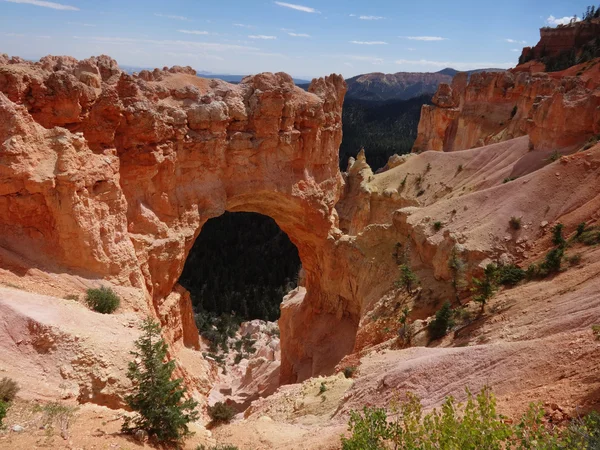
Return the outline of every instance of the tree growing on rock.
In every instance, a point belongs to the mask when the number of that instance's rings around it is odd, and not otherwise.
[[[490,298],[491,299],[497,290],[498,270],[497,266],[491,262],[484,268],[484,277],[481,279],[473,278],[474,287],[473,288],[473,292],[475,293],[474,300],[481,304],[481,312],[483,313],[485,306]]]
[[[452,249],[448,262],[448,266],[452,275],[451,283],[453,288],[455,292],[456,300],[459,301],[459,296],[460,290],[466,286],[465,275],[465,271],[466,265],[464,261],[460,256],[455,245]]]
[[[134,361],[130,362],[127,375],[133,384],[133,393],[128,395],[125,399],[130,408],[137,413],[133,418],[126,418],[122,428],[124,432],[132,433],[141,430],[147,432],[148,436],[165,443],[176,443],[189,434],[188,424],[198,418],[198,414],[195,410],[197,403],[191,398],[184,399],[187,395],[186,389],[182,385],[182,379],[171,380],[176,363],[172,360],[166,361],[168,346],[161,336],[159,324],[150,318],[146,318],[142,324],[143,335],[135,342],[136,350],[131,352],[134,357]]]

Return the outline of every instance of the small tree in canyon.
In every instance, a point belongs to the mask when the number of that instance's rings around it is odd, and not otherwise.
[[[126,402],[137,415],[132,418],[126,418],[122,430],[130,433],[139,430],[143,430],[160,442],[173,443],[177,442],[189,434],[188,423],[197,419],[199,414],[194,410],[198,403],[189,398],[185,399],[187,393],[182,384],[182,379],[171,380],[176,363],[172,360],[166,361],[168,346],[161,336],[159,324],[150,318],[146,318],[142,324],[143,335],[135,342],[136,351],[131,352],[135,360],[129,363],[128,378],[133,382],[133,393],[126,397]]]
[[[465,267],[466,265],[464,261],[460,256],[456,246],[455,245],[452,249],[448,262],[448,266],[452,276],[451,284],[455,292],[456,300],[458,303],[459,299],[459,294],[462,289],[466,286],[465,275]]]

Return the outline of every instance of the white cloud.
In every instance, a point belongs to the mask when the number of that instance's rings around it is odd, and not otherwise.
[[[455,62],[441,61],[423,60],[425,59],[417,60],[409,60],[401,59],[394,62],[400,65],[415,65],[428,66],[440,68],[445,68],[450,67],[459,70],[469,70],[487,68],[509,68],[515,65],[508,62],[503,63],[493,62]]]
[[[364,20],[381,20],[386,18],[381,16],[380,16],[362,15],[359,18],[359,19]]]
[[[356,14],[349,14],[349,17],[356,17]]]
[[[308,13],[320,13],[316,9],[309,7],[301,5],[275,1],[274,3],[280,6]]]
[[[79,8],[73,6],[52,2],[48,1],[36,0],[4,0],[4,1],[13,3],[24,4],[28,4],[48,8],[58,10],[64,10],[79,11]]]
[[[400,36],[406,39],[420,41],[439,41],[448,40],[447,38],[436,36]]]
[[[508,38],[504,40],[506,41],[505,42],[517,44],[527,44],[527,42],[523,40],[523,41],[516,40]]]
[[[158,17],[160,17],[174,20],[189,21],[190,19],[184,16],[163,14],[159,13],[158,13],[153,14]]]
[[[288,33],[290,36],[297,37],[302,37],[307,38],[312,37],[308,34],[302,33],[298,33],[290,32]]]
[[[521,50],[514,48],[510,50],[513,52],[521,52]]]
[[[416,50],[416,49],[411,47],[407,47],[406,50],[411,51],[411,52]]]
[[[386,45],[389,43],[382,41],[358,41],[354,40],[352,41],[348,41],[351,43],[361,45]]]
[[[550,15],[546,20],[547,24],[555,26],[560,25],[566,25],[570,23],[573,19],[573,17],[566,16],[561,18],[557,18],[552,15]],[[580,21],[579,17],[578,19],[577,17],[576,21]]]
[[[346,62],[343,64],[349,67],[354,67],[354,65],[348,62]]]
[[[210,34],[206,31],[192,30],[177,30],[178,32],[186,34],[201,35],[206,35]]]
[[[95,36],[90,37],[74,36],[72,38],[95,43],[120,45],[143,44],[159,46],[166,49],[172,48],[180,51],[184,48],[193,49],[199,49],[205,51],[223,52],[224,51],[259,51],[259,48],[231,44],[199,42],[194,41],[172,40],[163,40],[141,39],[132,38]]]
[[[250,35],[247,37],[251,39],[268,40],[273,40],[277,39],[276,36],[260,35]]]
[[[255,28],[254,26],[250,25],[243,24],[239,23],[234,23],[233,26],[245,28],[251,29]]]

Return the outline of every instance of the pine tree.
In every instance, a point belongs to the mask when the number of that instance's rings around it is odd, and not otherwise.
[[[487,301],[493,297],[497,289],[498,269],[496,265],[490,262],[484,269],[484,279],[473,278],[474,285],[473,290],[476,294],[474,298],[475,301],[481,304],[481,312],[483,313]]]
[[[455,245],[452,249],[450,257],[448,263],[449,268],[452,274],[452,278],[451,283],[454,290],[457,303],[460,299],[459,294],[460,290],[466,286],[465,276],[465,263],[459,255],[459,254],[457,249]]]
[[[194,410],[198,403],[189,398],[185,400],[186,390],[182,385],[182,379],[171,380],[175,366],[175,362],[171,360],[165,362],[168,348],[160,333],[160,326],[153,320],[147,317],[142,324],[143,335],[135,342],[136,351],[130,352],[134,357],[134,361],[130,362],[127,376],[133,383],[133,393],[127,396],[125,400],[132,410],[138,413],[134,418],[127,418],[121,429],[125,432],[132,432],[136,430],[143,430],[160,442],[175,443],[189,434],[188,423],[197,419],[199,414]]]

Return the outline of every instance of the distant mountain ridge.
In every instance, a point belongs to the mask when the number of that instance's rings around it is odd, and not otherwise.
[[[436,92],[440,83],[450,83],[452,79],[459,71],[451,68],[446,68],[437,72],[400,72],[392,74],[386,74],[377,72],[364,74],[347,79],[348,89],[347,98],[374,101],[405,100],[426,94],[432,94]],[[502,69],[498,69],[490,68],[467,71],[469,74],[486,71],[491,72],[505,71]]]
[[[221,74],[216,74],[211,72],[205,71],[197,71],[196,74],[201,78],[218,79],[231,83],[235,84],[240,83],[243,78],[249,75]],[[121,69],[130,74],[136,72],[140,72],[143,70],[147,70],[151,71],[155,69],[151,67],[140,67],[134,66],[120,65]],[[310,84],[310,80],[301,79],[297,78],[293,78],[294,83],[298,85]]]

